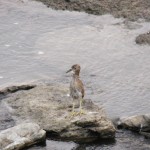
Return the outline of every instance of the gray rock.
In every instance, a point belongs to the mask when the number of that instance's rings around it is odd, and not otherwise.
[[[149,44],[150,46],[150,32],[146,32],[148,33],[141,34],[135,38],[137,39],[135,40],[137,44]]]
[[[144,131],[150,131],[150,114],[147,114],[143,115],[133,116],[129,117],[120,119],[120,125],[121,125],[126,128],[133,129],[131,130]]]
[[[148,138],[150,138],[150,114],[147,114],[143,115],[133,116],[129,117],[120,119],[118,126],[119,125],[120,125],[124,127],[125,128],[130,129],[136,131],[137,131],[141,134]]]
[[[26,123],[4,130],[0,132],[0,149],[3,150],[18,150],[32,145],[41,141],[43,141],[45,140],[46,132],[40,128],[40,126],[34,123]]]
[[[91,100],[85,100],[83,106],[84,104],[84,110],[86,114],[80,116],[70,117],[70,113],[72,105],[72,101],[69,96],[67,96],[69,88],[65,86],[61,85],[54,86],[50,85],[39,85],[29,90],[21,91],[11,94],[11,96],[5,99],[5,103],[12,108],[11,113],[15,119],[17,123],[23,122],[27,122],[31,121],[37,123],[52,136],[63,139],[84,142],[92,141],[99,138],[115,138],[115,129],[112,123],[106,116],[102,109],[93,104]],[[75,111],[79,111],[78,109],[79,105],[78,100],[76,103],[76,107]]]

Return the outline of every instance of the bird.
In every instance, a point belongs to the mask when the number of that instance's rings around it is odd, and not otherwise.
[[[80,101],[80,106],[79,108],[80,112],[78,113],[77,114],[84,114],[84,112],[82,108],[82,104],[85,93],[83,82],[81,81],[79,76],[81,68],[79,64],[74,64],[76,65],[72,65],[71,69],[69,69],[66,73],[72,72],[72,78],[70,84],[70,96],[72,97],[73,101],[72,110],[72,114],[73,116],[76,115],[75,111],[74,110],[75,103],[74,100],[77,99]]]

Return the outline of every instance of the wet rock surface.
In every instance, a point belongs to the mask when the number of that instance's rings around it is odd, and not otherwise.
[[[150,32],[146,32],[148,33],[140,34],[140,35],[136,37],[136,43],[139,44],[149,44],[150,46]]]
[[[14,127],[4,130],[0,132],[0,149],[5,150],[17,150],[22,149],[26,147],[30,146],[36,143],[43,141],[45,141],[46,133],[46,132],[39,127],[40,126],[34,123],[25,123]]]
[[[146,115],[131,116],[132,117],[123,118],[118,121],[119,123],[118,125],[131,130],[136,131],[137,131],[141,134],[145,136],[150,138],[150,114],[144,114]]]
[[[53,137],[68,140],[78,141],[83,142],[81,141],[87,142],[95,140],[99,138],[115,138],[115,129],[112,123],[106,116],[102,109],[93,104],[91,100],[85,100],[83,106],[84,104],[84,108],[85,113],[84,115],[70,116],[71,109],[72,105],[72,100],[67,95],[69,92],[68,87],[60,85],[55,86],[49,85],[39,85],[29,90],[12,93],[10,97],[6,98],[4,103],[7,103],[8,106],[12,108],[11,113],[17,124],[20,124],[20,122],[34,122],[39,124],[41,128],[45,130]],[[76,107],[75,111],[79,111],[78,109],[79,105],[77,100]]]
[[[115,16],[116,17],[121,17],[126,18],[133,21],[138,19],[139,18],[150,20],[150,1],[148,0],[128,0],[124,1],[120,0],[82,0],[38,0],[36,1],[40,1],[47,5],[47,6],[55,9],[68,10],[83,11],[88,13],[97,15],[101,15],[109,13]]]

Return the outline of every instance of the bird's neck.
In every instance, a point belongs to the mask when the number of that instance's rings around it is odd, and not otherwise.
[[[79,78],[79,75],[75,74],[73,74],[73,77],[74,79]]]
[[[80,70],[76,70],[75,73],[76,76],[79,76]]]

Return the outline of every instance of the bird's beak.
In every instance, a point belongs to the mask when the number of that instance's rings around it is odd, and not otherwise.
[[[70,72],[71,71],[73,70],[71,69],[69,69],[66,73]]]

